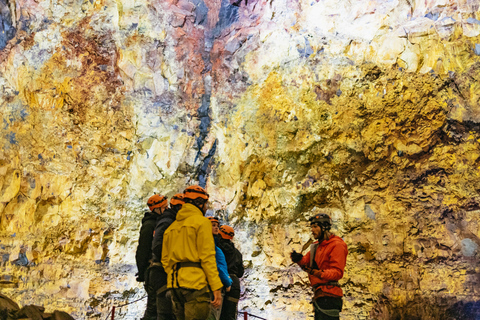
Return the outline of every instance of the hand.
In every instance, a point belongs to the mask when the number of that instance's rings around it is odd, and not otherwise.
[[[302,270],[303,270],[312,275],[318,278],[321,278],[322,276],[323,271],[321,270],[311,268],[307,266],[301,266]]]
[[[231,288],[231,286],[230,286],[226,288],[226,292],[230,292]]]
[[[301,253],[297,253],[294,249],[293,252],[291,254],[291,258],[294,263],[297,263],[302,260],[303,256]]]
[[[211,301],[211,304],[213,308],[217,309],[221,306],[222,300],[221,290],[220,289],[218,290],[213,291],[214,299],[215,300]]]
[[[311,274],[313,274],[314,269],[311,268],[307,266],[301,266],[302,270],[303,270],[308,273]]]

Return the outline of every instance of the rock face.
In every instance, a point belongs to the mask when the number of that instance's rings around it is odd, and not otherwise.
[[[42,304],[71,313],[75,318],[104,317],[110,308],[144,295],[135,279],[134,258],[141,216],[148,197],[156,191],[171,196],[189,184],[200,183],[210,192],[216,214],[237,229],[236,240],[248,266],[240,308],[270,319],[306,319],[311,313],[307,276],[289,261],[289,251],[300,248],[310,237],[306,219],[319,209],[333,216],[335,232],[346,240],[350,253],[343,283],[345,294],[343,319],[477,319],[480,307],[480,14],[478,1],[433,0],[429,1],[247,0],[122,0],[60,1],[0,0],[0,73],[2,126],[0,130],[0,288],[21,304]],[[120,311],[121,318],[132,319],[143,313],[141,302]]]

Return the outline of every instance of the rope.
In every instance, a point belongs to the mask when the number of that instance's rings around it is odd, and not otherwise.
[[[144,295],[143,297],[131,302],[129,302],[119,306],[113,306],[109,313],[107,315],[105,319],[105,320],[109,319],[108,318],[111,314],[114,309],[115,311],[115,308],[121,308],[128,305],[132,304],[141,300],[145,299],[148,295]]]
[[[267,319],[251,314],[247,312],[240,312],[244,314],[245,317],[245,314],[249,316],[263,320],[267,320]]]

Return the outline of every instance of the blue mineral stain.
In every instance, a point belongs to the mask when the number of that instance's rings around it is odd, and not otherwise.
[[[208,8],[203,0],[194,0],[190,1],[195,5],[195,22],[193,22],[197,25],[205,25],[207,21],[208,12]]]
[[[462,253],[464,256],[471,257],[475,255],[478,249],[478,245],[472,240],[468,238],[461,240]]]
[[[43,158],[41,154],[38,154],[38,159],[42,160]]]
[[[19,142],[16,139],[16,133],[12,132],[11,132],[7,134],[7,139],[9,140],[10,144],[16,144]]]
[[[314,52],[310,44],[309,40],[305,37],[304,39],[305,43],[303,47],[301,45],[297,50],[302,58],[308,58],[311,54],[315,53]]]
[[[20,116],[22,121],[24,121],[28,115],[28,113],[25,109],[21,109],[20,112]]]
[[[72,149],[72,146],[71,145],[67,145],[67,148]]]
[[[128,162],[130,159],[130,155],[128,155],[127,158]]]
[[[4,127],[4,129],[8,129],[9,125],[9,124],[6,119],[3,119]]]
[[[480,55],[480,44],[476,44],[475,43],[474,52],[476,55]]]
[[[471,18],[471,17],[467,19],[468,24],[469,23],[476,24],[480,25],[480,21],[474,18]]]
[[[425,17],[435,21],[438,20],[439,14],[440,13],[434,13],[434,14],[430,12],[426,14]]]
[[[174,125],[173,128],[174,130],[178,130],[179,126],[178,128],[178,125]]]
[[[15,36],[16,30],[13,26],[11,13],[10,9],[8,5],[8,1],[0,1],[0,50],[4,49],[9,41]]]
[[[27,266],[29,262],[28,258],[27,258],[25,253],[19,253],[19,258],[13,261],[12,260],[12,264],[20,266]]]
[[[373,220],[375,220],[376,216],[376,214],[371,208],[368,204],[366,205],[365,206],[365,212],[367,217]]]
[[[222,2],[219,14],[219,19],[215,27],[215,29],[213,35],[215,37],[217,37],[222,31],[230,26],[238,20],[239,16],[238,11],[238,7],[231,4],[229,0],[222,0]]]
[[[16,233],[15,233],[10,236],[12,237],[16,237]]]
[[[337,96],[339,96],[343,93],[342,92],[339,88],[336,93]]]

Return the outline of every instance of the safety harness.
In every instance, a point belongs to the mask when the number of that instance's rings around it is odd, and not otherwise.
[[[177,285],[177,288],[181,288],[178,279],[178,273],[181,268],[189,267],[193,267],[203,269],[200,262],[192,262],[189,261],[185,262],[179,262],[174,265],[172,275],[172,286],[175,281]],[[213,294],[209,284],[208,285],[208,290],[210,294],[211,298],[212,301],[213,299]],[[175,290],[173,290],[173,294],[175,295],[178,300],[181,300],[179,296],[177,294]]]
[[[180,288],[180,285],[178,279],[178,273],[181,268],[189,267],[193,267],[202,269],[201,263],[199,262],[193,262],[187,261],[189,262],[179,262],[175,264],[173,268],[172,279],[172,284],[176,281],[177,287]]]

